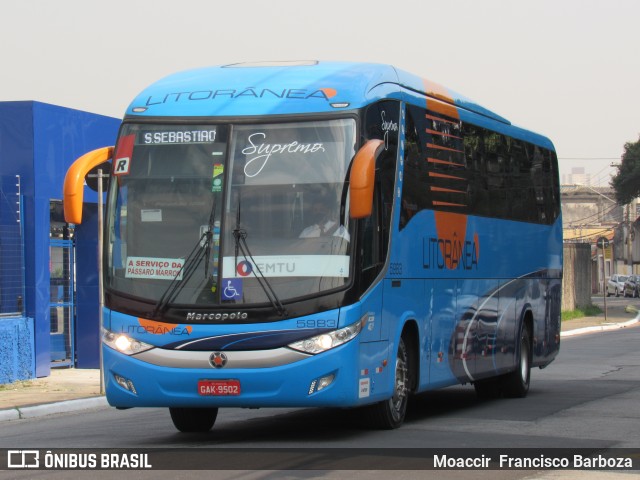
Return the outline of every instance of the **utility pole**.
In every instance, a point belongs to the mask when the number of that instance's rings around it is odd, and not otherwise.
[[[602,264],[603,272],[602,278],[603,296],[604,312],[604,316],[605,324],[607,321],[607,304],[606,300],[607,296],[607,291],[605,269],[605,249],[609,247],[609,240],[605,237],[601,237],[597,239],[596,252],[598,247],[600,247],[602,251]]]
[[[632,244],[631,235],[630,209],[631,204],[630,203],[626,205],[625,222],[625,242],[627,247],[626,258],[626,263],[628,266],[628,273],[632,274],[633,272]]]

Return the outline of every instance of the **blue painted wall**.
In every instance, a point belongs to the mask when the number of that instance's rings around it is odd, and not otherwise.
[[[33,351],[33,341],[34,323],[32,318],[23,318],[6,318],[0,319],[0,384],[12,383],[16,381],[29,379],[34,377],[35,372],[35,367]]]
[[[93,149],[114,144],[121,120],[113,118],[38,102],[26,101],[22,102],[0,102],[0,175],[20,175],[24,209],[25,295],[25,315],[34,319],[35,374],[39,377],[50,374],[49,257],[49,202],[53,199],[61,200],[64,177],[68,168],[76,158]],[[96,288],[87,292],[95,297],[95,312],[92,318],[83,317],[82,322],[93,325],[94,335],[98,339],[98,315],[97,276],[85,269],[76,277],[77,285],[87,286],[95,280]],[[96,246],[91,253],[91,258],[76,257],[77,264],[89,263],[96,266],[97,233],[87,228],[82,231],[88,242],[93,241]],[[97,194],[86,188],[84,202],[97,203]],[[90,249],[85,249],[83,255],[89,255]],[[98,358],[98,351],[96,346],[94,358]],[[83,355],[93,355],[83,350]],[[84,297],[83,302],[90,301]]]

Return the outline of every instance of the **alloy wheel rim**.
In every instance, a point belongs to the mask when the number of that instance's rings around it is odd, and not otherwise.
[[[398,356],[395,367],[395,386],[393,395],[390,401],[391,401],[392,411],[395,418],[400,417],[407,394],[407,372],[406,363],[404,359]]]

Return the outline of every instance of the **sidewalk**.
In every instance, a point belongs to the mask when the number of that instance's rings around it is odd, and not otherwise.
[[[38,417],[53,414],[107,406],[106,398],[100,393],[100,371],[96,369],[87,370],[83,369],[64,368],[51,370],[51,376],[4,385],[0,385],[0,422],[4,421]],[[640,315],[637,308],[626,309],[617,305],[607,308],[607,321],[605,322],[604,313],[593,317],[586,317],[562,322],[562,338],[639,325]]]
[[[10,420],[38,417],[56,413],[61,413],[98,407],[107,406],[106,398],[100,394],[100,371],[96,369],[85,369],[60,368],[51,370],[50,376],[31,380],[21,381],[10,384],[0,385],[0,422]]]
[[[592,333],[629,327],[637,325],[640,320],[640,307],[637,305],[625,307],[626,306],[610,305],[607,308],[607,316],[606,321],[604,312],[596,316],[586,317],[570,320],[562,322],[561,333],[562,338],[588,333]],[[600,308],[603,308],[599,303]]]

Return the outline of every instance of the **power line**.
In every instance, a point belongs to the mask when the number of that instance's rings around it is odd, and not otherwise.
[[[600,217],[604,218],[620,206],[616,204],[612,206],[607,210],[600,212],[594,213],[586,217],[568,222],[567,223],[566,228],[577,228],[584,224],[588,224],[590,220],[594,220]],[[620,213],[623,218],[623,212]],[[620,223],[623,219],[621,217]]]
[[[577,240],[580,240],[589,238],[589,239],[594,237],[597,236],[602,235],[614,229],[612,228],[608,228],[597,232],[594,232],[580,236],[571,238],[566,240],[570,242]]]
[[[619,160],[622,158],[619,156],[617,157],[566,157],[558,158],[558,160]]]

